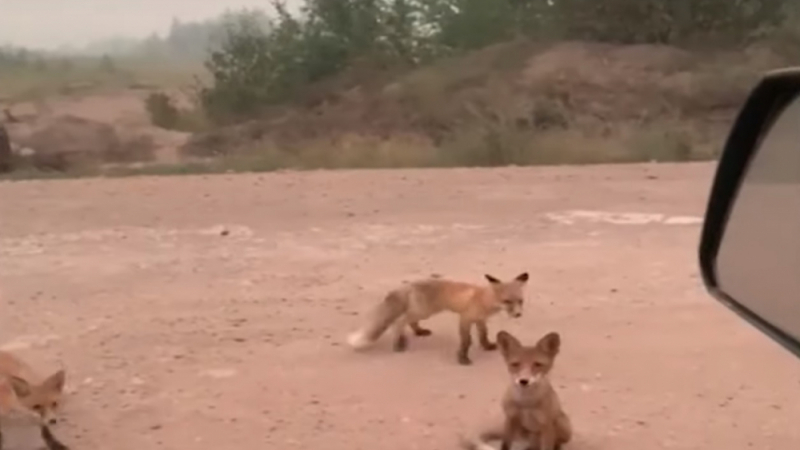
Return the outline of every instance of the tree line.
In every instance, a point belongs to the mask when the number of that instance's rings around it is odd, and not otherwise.
[[[375,67],[412,67],[426,64],[437,59],[521,37],[540,41],[579,40],[625,44],[648,44],[739,46],[758,36],[784,25],[796,12],[796,2],[788,0],[387,0],[306,0],[299,13],[291,14],[280,0],[272,0],[275,16],[266,23],[251,12],[229,16],[224,25],[224,37],[209,54],[206,64],[214,82],[201,93],[202,102],[210,116],[218,120],[233,120],[253,114],[266,104],[278,103],[291,98],[299,89],[340,73],[354,63],[369,64]]]

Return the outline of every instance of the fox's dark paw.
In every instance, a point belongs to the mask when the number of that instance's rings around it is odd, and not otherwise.
[[[432,335],[432,331],[428,329],[421,328],[414,331],[415,335],[419,337],[425,337],[430,336]]]
[[[406,350],[408,346],[408,341],[406,337],[405,336],[401,336],[395,341],[394,346],[394,351],[397,352],[402,352]]]
[[[467,366],[472,364],[471,360],[467,355],[463,354],[459,354],[457,358],[459,364],[462,365]]]
[[[487,351],[492,351],[497,350],[498,346],[496,343],[487,342],[482,344],[483,349]]]

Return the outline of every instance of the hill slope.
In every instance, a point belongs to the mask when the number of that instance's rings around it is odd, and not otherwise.
[[[738,53],[695,53],[667,46],[639,45],[629,46],[576,42],[564,42],[546,46],[520,41],[493,46],[463,57],[447,59],[430,67],[397,75],[357,68],[338,78],[314,87],[294,104],[266,111],[260,120],[195,135],[183,149],[184,156],[225,156],[264,168],[293,166],[308,167],[486,165],[655,160],[687,160],[712,158],[743,99],[761,71],[786,64],[780,57],[763,48],[753,47]]]

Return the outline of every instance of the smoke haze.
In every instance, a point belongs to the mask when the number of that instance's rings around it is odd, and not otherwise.
[[[267,0],[0,0],[0,45],[9,44],[14,46],[47,49],[56,49],[66,47],[81,47],[93,41],[120,37],[133,38],[143,38],[154,32],[163,33],[168,29],[173,17],[183,21],[194,21],[212,18],[221,14],[227,9],[254,8],[271,9]],[[301,0],[289,0],[287,4],[294,8]]]

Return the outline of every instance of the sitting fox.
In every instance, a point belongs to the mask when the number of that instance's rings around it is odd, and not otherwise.
[[[390,291],[382,302],[373,310],[368,323],[348,336],[348,342],[353,348],[361,349],[375,342],[388,328],[393,327],[394,350],[400,352],[406,350],[408,343],[406,335],[406,326],[410,328],[416,336],[429,336],[431,331],[420,326],[420,322],[446,310],[460,315],[459,328],[460,344],[456,355],[458,363],[464,365],[470,365],[469,350],[472,343],[471,332],[473,325],[477,328],[480,345],[487,351],[495,350],[498,346],[489,340],[487,322],[489,318],[504,309],[510,317],[517,318],[522,315],[524,299],[523,292],[529,278],[528,273],[522,273],[512,280],[504,282],[490,275],[484,275],[488,283],[482,286],[463,282],[450,280],[437,276],[411,282]]]
[[[4,351],[0,351],[0,417],[16,410],[26,412],[38,419],[41,436],[48,450],[68,450],[68,448],[54,437],[50,429],[50,425],[54,425],[57,421],[56,415],[63,392],[65,381],[65,372],[60,370],[46,378],[41,377],[23,361],[11,353]],[[0,429],[0,450],[3,448],[3,442],[2,429]]]
[[[570,419],[563,409],[558,396],[550,381],[550,374],[561,347],[561,336],[554,331],[545,335],[534,345],[523,345],[516,337],[505,331],[500,331],[497,336],[498,344],[505,361],[510,378],[510,382],[502,401],[502,407],[505,417],[502,424],[492,424],[480,432],[477,439],[461,438],[461,448],[465,450],[495,450],[487,441],[501,440],[500,450],[509,450],[515,441],[526,441],[529,449],[546,450],[559,450],[572,439],[573,429]]]

